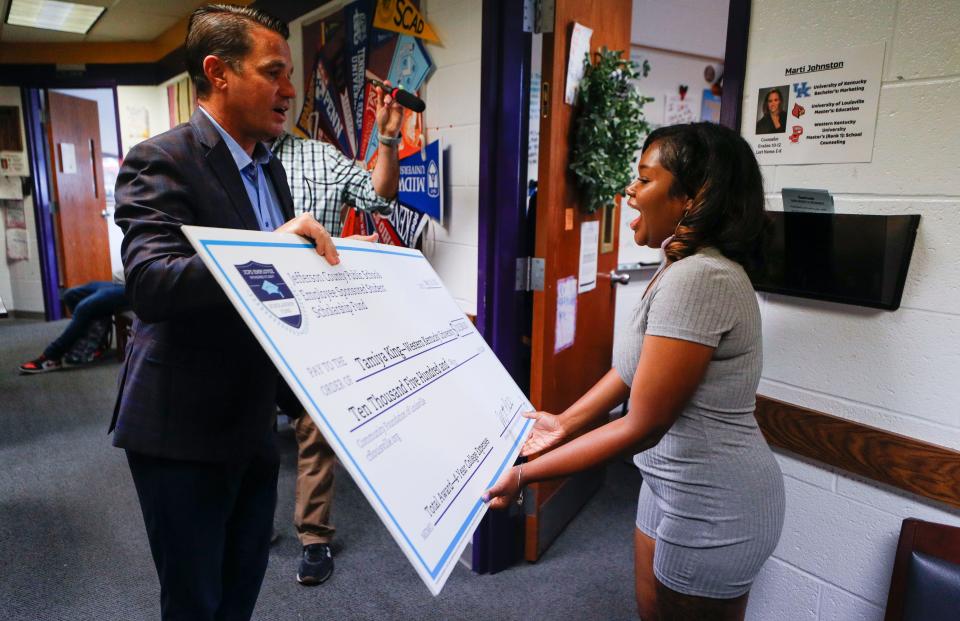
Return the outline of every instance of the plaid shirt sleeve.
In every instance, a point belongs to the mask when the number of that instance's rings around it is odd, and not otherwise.
[[[386,215],[392,213],[396,200],[379,197],[373,186],[371,174],[343,155],[334,146],[318,140],[310,140],[284,134],[275,142],[272,150],[282,163],[286,171],[295,209],[298,213],[309,212],[333,235],[339,235],[342,229],[340,216],[343,205],[348,205],[368,212]]]

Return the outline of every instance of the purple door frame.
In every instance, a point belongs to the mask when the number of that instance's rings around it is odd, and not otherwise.
[[[530,318],[524,311],[529,294],[515,291],[516,259],[526,255],[528,114],[531,55],[531,35],[522,31],[523,0],[484,0],[482,21],[481,94],[477,327],[506,369],[522,388],[527,389],[529,374],[529,356],[520,339],[529,329]],[[522,542],[516,537],[522,528],[522,515],[489,511],[474,533],[472,551],[472,569],[479,573],[495,572],[510,566],[519,558]]]
[[[729,0],[727,31],[724,59],[723,90],[721,97],[720,124],[739,132],[742,112],[742,101],[744,86],[751,7],[751,0]]]
[[[527,195],[527,157],[531,35],[522,31],[523,0],[485,0],[483,6],[481,85],[480,159],[479,182],[478,295],[477,327],[514,379],[523,385],[529,373],[529,361],[523,354],[519,336],[530,328],[521,324],[518,299],[524,297],[515,290],[516,259],[524,256]]]
[[[41,278],[46,320],[56,320],[64,317],[60,302],[58,265],[56,252],[54,224],[51,207],[52,199],[52,188],[50,174],[50,157],[43,120],[44,98],[44,89],[32,88],[21,88],[22,106],[26,132],[29,164],[33,182],[32,187]]]

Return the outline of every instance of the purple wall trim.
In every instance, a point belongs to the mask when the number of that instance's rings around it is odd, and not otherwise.
[[[529,330],[530,317],[524,310],[530,294],[515,292],[516,258],[527,255],[526,207],[527,123],[531,36],[522,31],[523,2],[519,0],[484,0],[482,29],[479,211],[477,327],[512,377],[526,390],[529,376],[529,356],[519,338]],[[488,512],[474,534],[472,552],[472,569],[479,573],[496,572],[513,564],[519,557],[516,533],[521,532],[522,516],[505,512]]]
[[[62,307],[60,303],[58,266],[56,254],[54,224],[50,210],[51,190],[48,166],[47,140],[42,121],[43,105],[43,94],[42,90],[23,88],[21,92],[23,113],[27,139],[27,149],[32,181],[35,220],[37,227],[37,243],[41,274],[41,281],[45,310],[45,316],[48,321],[59,319],[63,317]]]
[[[117,89],[115,85],[112,89],[115,122],[116,126],[116,134],[117,138],[116,153],[122,162],[122,160],[125,154],[123,151],[122,136],[120,121],[119,115],[120,115]]]
[[[516,258],[526,256],[527,115],[529,104],[530,35],[522,31],[522,2],[518,0],[484,0],[481,81],[480,163],[479,178],[478,301],[477,327],[518,384],[525,385],[529,374],[529,360],[523,354],[519,336],[530,328],[520,324],[524,318],[517,316],[526,295],[515,292]]]
[[[720,124],[739,132],[740,128],[742,100],[744,87],[751,5],[750,0],[730,0],[728,16],[727,34],[724,63],[723,90],[721,98]]]

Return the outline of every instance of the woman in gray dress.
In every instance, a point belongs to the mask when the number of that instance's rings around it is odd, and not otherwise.
[[[636,597],[642,620],[743,619],[752,582],[777,543],[783,523],[784,495],[782,474],[754,419],[755,397],[763,364],[759,306],[746,271],[759,261],[761,242],[767,223],[760,170],[748,144],[734,131],[708,122],[659,128],[646,139],[638,169],[639,179],[627,189],[628,205],[640,213],[630,224],[637,244],[663,248],[665,259],[634,313],[629,334],[620,336],[612,370],[561,415],[533,411],[524,415],[537,420],[522,453],[539,457],[509,470],[485,496],[494,508],[505,508],[527,483],[571,475],[632,449],[644,480],[639,499],[635,538]],[[583,434],[627,398],[628,414]]]

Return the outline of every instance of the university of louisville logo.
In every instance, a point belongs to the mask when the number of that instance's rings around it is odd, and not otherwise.
[[[235,266],[258,300],[277,318],[298,330],[302,323],[302,315],[298,302],[274,266],[251,261],[244,264]]]

